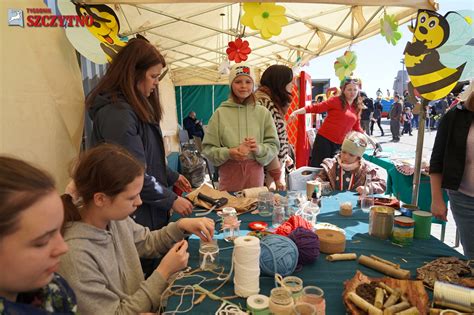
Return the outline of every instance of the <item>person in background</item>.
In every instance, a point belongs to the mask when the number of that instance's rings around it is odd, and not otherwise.
[[[257,106],[254,93],[255,76],[252,68],[245,64],[240,63],[233,66],[229,75],[229,81],[231,88],[229,99],[223,102],[214,113],[209,121],[208,127],[202,144],[203,148],[202,154],[208,158],[213,164],[219,167],[219,189],[229,191],[239,191],[243,189],[264,186],[264,172],[263,167],[269,164],[278,154],[280,145],[276,128],[270,112],[264,106]]]
[[[361,92],[360,95],[362,97],[363,109],[361,113],[361,119],[360,121],[361,127],[365,132],[366,134],[370,135],[370,122],[372,118],[374,111],[374,107],[373,100],[367,97],[367,95],[365,92]]]
[[[291,103],[291,93],[293,86],[293,73],[292,69],[284,65],[272,65],[264,71],[260,80],[260,86],[255,95],[257,100],[257,104],[266,107],[271,113],[277,131],[280,147],[277,157],[279,172],[277,168],[274,169],[272,177],[266,166],[266,171],[265,182],[266,186],[273,188],[272,182],[274,182],[277,190],[285,190],[285,167],[294,163],[289,155],[289,146],[288,137],[286,129],[286,122],[284,118]]]
[[[341,152],[336,154],[333,158],[327,158],[321,163],[322,171],[318,173],[316,181],[323,183],[329,181],[332,191],[356,191],[361,195],[363,192],[367,174],[372,175],[372,186],[374,194],[384,193],[386,188],[386,181],[381,177],[379,168],[375,165],[365,160],[362,156],[366,149],[368,144],[366,136],[362,133],[356,131],[352,131],[347,134],[341,147]]]
[[[183,120],[184,129],[188,132],[189,138],[192,139],[194,135],[195,136],[201,138],[201,141],[204,137],[204,132],[202,124],[202,121],[198,120],[196,117],[196,113],[192,110],[187,117]]]
[[[404,109],[404,113],[402,114],[403,126],[402,135],[406,133],[408,133],[411,137],[412,135],[412,124],[411,126],[413,115],[411,112],[411,111],[410,107],[405,107]]]
[[[0,285],[0,314],[30,314],[34,315],[55,314],[77,314],[77,308],[75,296],[72,290],[64,279],[55,272],[59,269],[60,256],[66,253],[68,248],[60,232],[64,214],[63,206],[59,195],[56,191],[54,181],[50,175],[39,169],[23,161],[10,157],[0,156]]]
[[[313,146],[311,157],[310,166],[319,167],[325,158],[333,157],[340,149],[345,135],[352,130],[363,132],[360,123],[360,115],[363,105],[358,99],[361,87],[361,82],[358,78],[346,77],[341,83],[341,95],[337,97],[333,97],[326,101],[316,104],[309,105],[303,108],[293,111],[290,116],[290,120],[295,120],[298,114],[327,112],[328,114],[317,134]]]
[[[167,287],[171,275],[187,267],[189,255],[187,251],[188,245],[184,239],[185,233],[194,233],[204,241],[209,241],[213,238],[214,228],[214,221],[208,218],[184,218],[171,223],[159,230],[152,231],[134,222],[130,216],[142,202],[140,194],[144,181],[145,169],[141,162],[123,148],[110,144],[102,144],[82,153],[73,168],[72,177],[76,189],[72,195],[66,194],[62,196],[65,210],[65,218],[63,228],[64,238],[69,247],[69,252],[62,257],[59,272],[71,285],[77,296],[79,314],[83,315],[108,314],[137,314],[143,312],[156,312],[161,304],[161,295]],[[141,268],[139,257],[155,257],[163,257],[146,281]]]
[[[474,259],[474,234],[472,230],[474,226],[474,101],[473,80],[470,86],[460,96],[462,102],[448,112],[441,120],[436,136],[430,161],[430,167],[431,193],[432,197],[431,210],[434,217],[446,221],[448,209],[443,198],[443,190],[447,189],[451,210],[458,229],[465,256],[469,259]]]
[[[414,105],[413,111],[412,112],[413,116],[412,123],[412,127],[418,129],[419,123],[419,116],[421,112],[421,106],[422,106],[420,101],[418,100]]]
[[[140,193],[143,202],[132,215],[136,222],[155,230],[165,226],[169,221],[171,209],[183,216],[191,215],[193,207],[191,202],[175,194],[172,189],[173,185],[185,192],[191,191],[191,185],[184,176],[172,170],[167,166],[164,145],[160,123],[163,117],[163,111],[159,97],[159,78],[163,69],[166,65],[164,58],[153,45],[143,39],[132,39],[127,44],[114,58],[105,75],[86,98],[86,104],[93,126],[91,141],[94,146],[104,142],[117,144],[123,146],[146,166],[143,189]],[[158,260],[143,260],[143,270],[148,276],[156,267]]]
[[[399,95],[395,95],[394,98],[394,102],[391,109],[390,114],[390,128],[392,135],[392,141],[395,142],[399,142],[400,140],[400,129],[401,117],[403,109],[402,101]]]
[[[375,123],[377,123],[381,133],[381,136],[384,136],[384,132],[382,126],[381,127],[381,122],[383,107],[381,102],[382,98],[381,94],[376,96],[377,97],[376,101],[374,105],[374,110],[370,126],[370,134],[372,137]]]

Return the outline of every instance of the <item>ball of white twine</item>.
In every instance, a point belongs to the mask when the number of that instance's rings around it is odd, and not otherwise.
[[[259,284],[260,268],[259,264],[260,254],[260,241],[258,238],[251,236],[244,236],[234,239],[234,245],[233,259],[234,269],[234,290],[236,294],[241,297],[247,297],[251,295],[258,294],[260,289]]]

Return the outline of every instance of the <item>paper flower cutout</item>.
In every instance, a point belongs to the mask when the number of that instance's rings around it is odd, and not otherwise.
[[[271,3],[244,3],[243,8],[245,12],[241,20],[242,24],[249,27],[254,30],[260,30],[260,33],[263,39],[268,39],[275,35],[279,35],[281,33],[282,27],[288,24],[288,20],[285,16],[285,7]]]
[[[402,35],[398,30],[398,23],[396,20],[394,15],[389,15],[385,13],[383,18],[381,19],[380,20],[380,31],[381,35],[385,37],[388,44],[392,43],[391,44],[395,46],[400,38],[401,40]]]
[[[357,56],[356,56],[355,52],[350,51],[346,51],[343,56],[337,58],[335,63],[334,64],[334,68],[336,76],[342,81],[345,77],[349,77],[355,69],[356,67]]]
[[[231,41],[228,43],[228,47],[226,51],[229,60],[234,61],[236,62],[234,63],[239,63],[242,61],[246,61],[251,51],[249,44],[247,40],[242,40],[241,38],[237,38],[235,41]]]

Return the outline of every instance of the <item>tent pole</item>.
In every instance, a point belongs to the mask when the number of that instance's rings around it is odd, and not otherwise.
[[[426,111],[425,109],[428,105],[429,101],[423,98],[422,100],[422,104],[419,116],[418,132],[416,150],[415,167],[413,177],[412,204],[418,206],[418,197],[419,189],[421,174],[421,167],[423,148],[424,139]]]

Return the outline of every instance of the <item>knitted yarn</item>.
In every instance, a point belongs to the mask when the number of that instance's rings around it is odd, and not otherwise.
[[[303,265],[309,264],[314,262],[319,256],[320,252],[320,243],[318,235],[311,230],[301,227],[300,227],[291,232],[288,237],[295,243],[298,249],[299,254],[297,267],[295,271],[300,271]]]
[[[276,272],[284,277],[293,273],[297,265],[298,259],[298,249],[295,243],[290,239],[286,237],[274,234],[275,235],[270,235],[263,238],[260,243],[261,248],[260,263],[260,268],[262,273],[269,276],[274,276]]]

